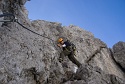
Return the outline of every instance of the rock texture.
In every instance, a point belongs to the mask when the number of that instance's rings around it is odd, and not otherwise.
[[[113,53],[114,55],[113,56],[115,60],[121,67],[124,71],[125,73],[125,42],[119,42],[113,46]]]
[[[123,70],[119,66],[113,58],[114,54],[112,54],[114,51],[111,54],[111,51],[106,45],[106,44],[99,39],[94,37],[92,33],[73,25],[67,26],[61,26],[61,23],[55,22],[50,22],[42,20],[38,20],[30,21],[28,18],[28,13],[24,6],[23,5],[25,4],[26,0],[1,0],[0,3],[0,9],[1,13],[10,13],[14,14],[20,23],[27,28],[33,31],[33,32],[30,31],[24,28],[15,22],[1,23],[0,26],[0,84],[125,84],[124,80],[125,78],[125,74]],[[77,71],[76,67],[66,56],[64,61],[61,64],[58,59],[61,51],[61,49],[57,47],[57,40],[59,37],[63,37],[66,41],[66,39],[70,39],[76,46],[77,50],[76,54],[76,58],[83,64]],[[1,19],[0,20],[5,19],[12,19],[9,17],[5,17]]]
[[[69,81],[64,84],[125,84],[125,81],[118,77],[114,75],[104,73],[99,67],[92,67],[91,65],[85,64],[81,66],[77,71],[74,77],[74,81]]]

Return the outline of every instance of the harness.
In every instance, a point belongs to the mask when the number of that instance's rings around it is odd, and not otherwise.
[[[66,41],[71,45],[69,45],[65,47],[64,46],[64,50],[68,51],[69,52],[75,52],[76,51],[76,47],[73,43],[68,40]]]

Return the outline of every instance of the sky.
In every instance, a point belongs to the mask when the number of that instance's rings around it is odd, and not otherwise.
[[[101,39],[104,43],[108,44],[106,45],[111,48],[114,44],[120,41],[121,41],[125,42],[125,35],[124,37],[125,31],[125,0],[30,0],[32,1],[28,1],[25,5],[26,8],[29,12],[29,16],[28,14],[29,19],[34,20],[38,20],[36,19],[49,21],[53,22],[57,22],[62,23],[62,26],[68,26],[72,24],[84,29],[93,33],[95,37]]]

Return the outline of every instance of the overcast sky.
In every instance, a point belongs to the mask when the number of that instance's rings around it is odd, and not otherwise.
[[[124,41],[125,43],[125,0],[30,0],[32,1],[28,1],[25,6],[29,12],[29,18],[33,20],[37,20],[37,19],[50,21],[63,23],[62,24],[63,26],[67,26],[71,24],[78,26],[81,28],[82,28],[93,33],[95,37],[100,39],[108,45],[108,47],[110,47],[119,41]]]

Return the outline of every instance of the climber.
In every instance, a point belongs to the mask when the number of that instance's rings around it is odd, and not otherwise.
[[[79,67],[80,67],[81,63],[78,61],[77,60],[74,56],[74,50],[71,43],[68,41],[66,41],[64,42],[63,38],[59,38],[58,41],[59,44],[56,45],[60,47],[64,50],[60,53],[59,61],[61,61],[59,62],[63,61],[64,57],[67,56],[68,56],[69,59],[75,64]]]

